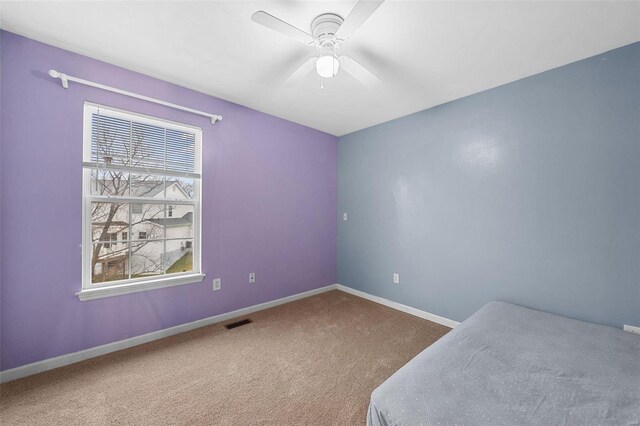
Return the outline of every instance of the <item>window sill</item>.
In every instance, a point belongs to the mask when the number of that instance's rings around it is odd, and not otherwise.
[[[193,274],[162,278],[152,280],[133,283],[108,286],[82,290],[76,293],[80,301],[86,301],[96,299],[116,296],[133,293],[156,289],[175,286],[190,284],[202,282],[206,274],[199,274]]]

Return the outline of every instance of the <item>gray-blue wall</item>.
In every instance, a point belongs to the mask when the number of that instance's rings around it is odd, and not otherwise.
[[[338,222],[338,283],[461,322],[489,300],[501,300],[588,321],[617,326],[623,324],[640,325],[640,42],[339,138],[338,159],[338,213],[348,212],[348,221]],[[400,273],[400,285],[392,284],[392,273]]]

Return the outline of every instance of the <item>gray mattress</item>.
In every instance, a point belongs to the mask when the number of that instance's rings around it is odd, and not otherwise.
[[[367,420],[367,425],[523,425],[527,424],[546,425],[640,425],[640,336],[612,328],[569,319],[505,303],[491,302],[401,368],[372,393]]]

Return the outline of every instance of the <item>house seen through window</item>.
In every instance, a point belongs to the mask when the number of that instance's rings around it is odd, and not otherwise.
[[[199,232],[200,166],[199,159],[201,131],[196,128],[86,103],[85,108],[84,172],[84,268],[83,289],[151,281],[168,277],[200,273]]]

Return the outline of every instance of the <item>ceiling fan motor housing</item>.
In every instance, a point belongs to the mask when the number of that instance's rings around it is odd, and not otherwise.
[[[330,13],[326,13],[318,16],[311,23],[311,34],[322,43],[333,39],[336,33],[344,21],[342,17],[336,14]]]

